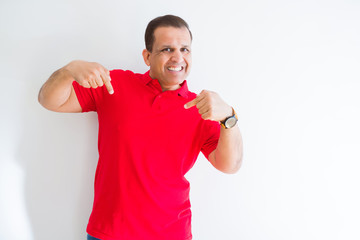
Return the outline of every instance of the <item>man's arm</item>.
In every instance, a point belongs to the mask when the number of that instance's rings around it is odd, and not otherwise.
[[[209,159],[212,165],[219,170],[225,173],[236,173],[241,166],[242,162],[243,149],[243,145],[241,136],[240,131],[237,125],[230,129],[225,129],[221,126],[220,136],[217,147],[213,152],[209,154]]]
[[[237,125],[232,128],[228,129],[221,127],[219,140],[217,147],[213,152],[209,154],[209,159],[212,165],[217,169],[225,173],[236,173],[242,165],[243,147],[242,138],[238,127]],[[228,117],[233,115],[232,108],[223,101],[217,93],[203,90],[194,100],[188,102],[185,106],[185,108],[190,108],[194,106],[198,108],[199,113],[204,120],[223,121]]]
[[[75,91],[72,85],[73,81],[77,82],[82,86],[86,88],[96,88],[105,85],[110,94],[114,92],[110,81],[109,71],[101,65],[97,63],[76,60],[71,62],[62,68],[54,72],[41,88],[38,97],[39,103],[48,110],[59,112],[81,112],[82,109],[76,96]]]

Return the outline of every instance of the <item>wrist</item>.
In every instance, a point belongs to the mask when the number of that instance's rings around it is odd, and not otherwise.
[[[78,61],[79,60],[74,60],[70,62],[62,68],[63,71],[68,73],[72,75],[71,73],[72,73],[74,66]]]
[[[68,78],[70,78],[73,80],[71,81],[76,81],[75,78],[74,74],[76,70],[73,68],[75,68],[74,64],[75,66],[79,60],[75,60],[73,61],[72,61],[66,65],[60,70],[62,70],[62,74]]]
[[[75,81],[75,79],[71,72],[67,69],[65,68],[61,68],[59,72],[59,76],[60,74],[59,78],[64,82],[71,82]]]
[[[220,125],[225,129],[229,129],[233,127],[237,124],[238,118],[236,113],[234,109],[231,106],[231,114],[226,118],[222,121],[220,121]]]
[[[221,120],[224,121],[228,118],[232,116],[233,116],[234,112],[233,108],[232,107],[228,105],[227,108],[225,117]]]

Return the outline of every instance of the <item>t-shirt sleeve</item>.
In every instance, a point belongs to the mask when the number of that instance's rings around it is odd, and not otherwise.
[[[213,152],[216,149],[220,135],[220,127],[219,123],[214,121],[206,120],[205,123],[203,131],[204,133],[204,143],[201,148],[201,151],[208,160],[209,158],[209,154]]]
[[[87,88],[80,86],[75,80],[72,84],[76,94],[78,100],[82,109],[82,112],[85,112],[96,111],[96,101],[93,89],[91,88]]]
[[[121,95],[120,90],[124,87],[125,81],[131,79],[134,73],[130,71],[126,71],[118,69],[110,70],[111,83],[114,90],[114,94],[110,95],[105,85],[101,87],[97,87],[96,89],[92,88],[85,88],[81,86],[76,82],[74,81],[72,85],[74,89],[78,100],[82,109],[82,112],[87,112],[94,111],[99,112],[105,109],[109,105],[109,101],[114,101],[114,97]]]

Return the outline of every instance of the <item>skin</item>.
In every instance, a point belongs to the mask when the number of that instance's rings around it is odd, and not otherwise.
[[[243,149],[243,144],[242,139],[238,125],[236,125],[230,129],[226,129],[221,126],[220,135],[217,147],[213,152],[209,154],[209,160],[214,167],[220,171],[226,173],[232,174],[237,172],[240,168],[242,163]],[[225,103],[217,93],[207,90],[203,90],[195,99],[187,103],[184,107],[188,109],[192,107],[196,107],[198,109],[199,113],[204,120],[221,121],[225,120],[228,117],[233,115],[232,109],[229,105]]]
[[[145,49],[142,54],[146,65],[150,66],[150,77],[158,80],[163,90],[164,91],[180,89],[180,84],[184,81],[190,72],[192,62],[191,59],[191,39],[189,31],[185,28],[163,27],[158,27],[154,33],[155,39],[152,52]],[[82,111],[71,82],[76,81],[82,86],[88,88],[95,88],[105,86],[110,94],[114,94],[108,69],[97,63],[77,60],[71,62],[62,68],[53,73],[40,90],[38,99],[41,105],[50,110],[58,112],[80,112]],[[217,147],[209,156],[209,160],[215,168],[225,173],[236,173],[242,164],[243,146],[241,135],[237,125],[230,129],[225,129],[221,127],[220,136]],[[185,110],[196,106],[202,119],[214,121],[222,121],[233,114],[232,108],[215,92],[203,90],[196,98],[184,105]]]
[[[184,81],[190,72],[192,62],[191,59],[191,38],[187,28],[159,27],[154,32],[155,40],[153,44],[152,52],[145,49],[143,53],[144,62],[150,67],[150,78],[157,79],[162,87],[163,91],[170,90],[175,90],[180,88],[180,84]],[[177,71],[173,69],[181,69]]]
[[[71,62],[62,68],[54,72],[41,88],[38,97],[39,103],[44,107],[49,110],[57,112],[64,112],[75,113],[83,111],[76,96],[75,90],[73,89],[72,82],[75,81],[85,88],[97,88],[105,85],[110,95],[114,93],[110,80],[109,70],[97,63],[77,60]]]

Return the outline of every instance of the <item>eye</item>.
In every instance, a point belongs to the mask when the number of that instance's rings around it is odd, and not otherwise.
[[[181,51],[184,52],[189,52],[191,51],[187,48],[182,48]]]
[[[164,52],[171,52],[171,49],[169,48],[165,48],[160,51]]]

